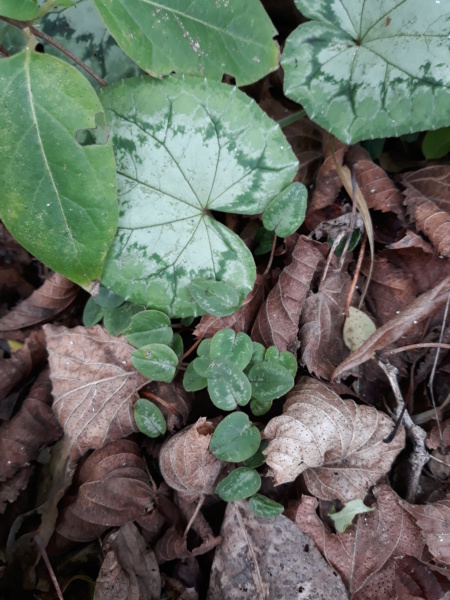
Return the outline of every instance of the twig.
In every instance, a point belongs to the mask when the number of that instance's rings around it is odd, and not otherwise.
[[[60,600],[64,600],[61,590],[48,557],[45,546],[42,539],[37,533],[34,537],[36,544],[38,547],[47,568],[53,583],[57,595]]]
[[[194,512],[188,523],[184,532],[183,537],[186,541],[187,535],[198,514],[203,504],[205,499],[205,495],[201,495],[198,502]]]
[[[163,406],[170,412],[176,416],[180,416],[178,412],[168,403],[164,400],[158,396],[150,392],[145,390],[141,390],[140,393],[143,397],[148,398],[154,400]]]
[[[270,270],[273,260],[276,247],[277,236],[275,233],[274,236],[271,252],[268,263],[264,272],[262,276],[263,280],[268,274]]]
[[[408,502],[413,503],[417,492],[420,477],[423,467],[429,461],[429,455],[425,447],[426,432],[420,427],[413,422],[409,413],[405,408],[405,404],[402,395],[397,379],[397,369],[389,363],[378,359],[377,363],[384,372],[390,383],[396,402],[395,413],[398,420],[402,419],[404,425],[413,443],[413,449],[409,461],[411,466],[411,470],[406,499]]]
[[[0,19],[20,29],[28,29],[35,36],[44,40],[56,48],[67,56],[98,82],[101,86],[106,87],[108,84],[87,65],[71,52],[51,37],[35,28],[35,27],[27,23],[6,17],[1,16]]]
[[[203,338],[199,337],[201,338],[197,339],[195,343],[179,358],[179,364],[183,362],[185,358],[191,354],[196,348],[199,345]]]
[[[450,344],[440,343],[433,343],[421,343],[408,345],[393,349],[388,351],[380,352],[383,358],[396,354],[407,351],[425,348],[450,349]]]
[[[345,308],[345,316],[348,317],[349,308],[352,300],[353,295],[360,272],[362,263],[364,256],[367,238],[367,234],[364,234],[357,262],[350,289],[347,298]]]

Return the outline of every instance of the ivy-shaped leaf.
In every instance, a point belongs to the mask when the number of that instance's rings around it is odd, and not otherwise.
[[[115,233],[117,224],[117,203],[115,189],[114,158],[110,141],[102,145],[80,146],[76,139],[77,130],[95,127],[95,115],[103,111],[96,95],[87,81],[76,69],[56,58],[26,50],[10,58],[0,60],[0,129],[2,133],[0,140],[0,210],[2,221],[20,243],[46,265],[87,289],[100,277],[104,260]]]
[[[186,2],[182,0],[123,0],[112,2],[108,0],[95,0],[96,5],[109,30],[122,48],[140,67],[155,76],[165,75],[174,71],[220,80],[225,73],[235,77],[238,86],[247,85],[260,79],[278,67],[278,47],[273,38],[277,33],[259,0],[218,0],[206,2],[200,1]]]
[[[290,183],[297,170],[297,160],[278,126],[266,116],[252,100],[235,88],[219,83],[175,76],[163,80],[129,79],[104,89],[102,96],[117,162],[119,203],[119,228],[105,265],[103,280],[105,285],[132,302],[161,310],[174,317],[184,317],[204,312],[191,295],[190,283],[198,279],[224,282],[232,286],[242,300],[252,289],[256,274],[252,255],[240,238],[211,216],[211,211],[253,214],[263,211],[272,198]]]
[[[422,0],[386,0],[382,2],[359,0],[295,0],[297,7],[311,22],[301,24],[287,39],[282,63],[285,73],[285,92],[288,97],[301,104],[312,119],[346,143],[354,143],[363,139],[397,136],[410,132],[439,128],[449,124],[450,83],[449,48],[450,15],[446,2],[432,1],[425,4]]]
[[[211,453],[218,459],[229,462],[241,462],[253,456],[260,446],[261,436],[259,431],[250,421],[247,415],[242,412],[234,412],[226,417],[216,428],[212,437],[209,448]]]

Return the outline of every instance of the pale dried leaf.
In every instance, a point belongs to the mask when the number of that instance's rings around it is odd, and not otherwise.
[[[450,276],[448,276],[437,285],[429,291],[421,295],[409,305],[409,307],[400,314],[389,321],[377,330],[357,351],[353,353],[347,358],[336,368],[332,374],[332,379],[339,379],[343,377],[347,371],[352,370],[373,357],[374,353],[393,343],[404,335],[412,328],[439,309],[446,303],[450,287]]]
[[[227,505],[221,532],[224,541],[216,551],[212,568],[207,600],[273,600],[282,598],[289,600],[343,600],[348,597],[341,579],[325,561],[310,538],[299,531],[291,521],[284,516],[268,519],[262,519],[253,514],[246,502],[234,502]]]
[[[423,252],[431,254],[435,253],[435,251],[431,244],[423,239],[420,235],[410,230],[406,230],[404,233],[404,237],[397,241],[393,243],[386,246],[387,249],[400,250],[411,248],[420,248]]]
[[[214,428],[206,418],[202,417],[194,424],[185,428],[164,443],[160,452],[159,462],[162,475],[168,485],[182,494],[193,499],[203,495],[213,493],[218,479],[226,466],[223,462],[215,458],[208,449]]]
[[[311,378],[303,377],[289,394],[283,408],[283,414],[270,420],[264,431],[265,436],[270,442],[264,453],[276,485],[292,481],[302,472],[308,489],[313,495],[326,500],[340,499],[344,503],[357,498],[363,499],[369,489],[389,471],[393,461],[404,446],[404,430],[399,431],[392,442],[387,444],[383,441],[395,425],[389,417],[370,406],[359,406],[352,400],[343,400],[323,384]]]
[[[49,325],[44,325],[46,336],[54,398],[53,409],[65,431],[72,443],[71,456],[74,461],[90,449],[100,448],[106,443],[122,438],[137,430],[133,414],[133,405],[137,397],[137,391],[147,380],[136,371],[131,362],[132,347],[124,339],[112,337],[99,326],[89,328],[77,327],[71,329]]]
[[[303,496],[295,517],[295,521],[299,529],[311,537],[327,560],[340,574],[349,589],[352,600],[391,600],[395,597],[395,571],[396,559],[406,555],[420,558],[424,546],[418,529],[411,518],[400,506],[398,497],[387,485],[381,485],[373,490],[377,500],[374,511],[358,516],[355,524],[348,527],[345,533],[331,534],[316,513],[317,502],[315,498]]]
[[[292,261],[282,272],[277,283],[271,291],[259,312],[252,330],[252,339],[262,343],[266,346],[274,345],[281,351],[287,350],[296,352],[298,345],[298,327],[300,314],[314,274],[319,265],[324,259],[328,246],[311,240],[304,236],[300,236],[292,253]]]
[[[129,522],[124,525],[117,531],[111,534],[102,548],[106,554],[97,579],[94,596],[94,600],[109,600],[113,598],[119,600],[159,600],[161,591],[161,579],[158,566],[153,551],[147,547],[146,542],[133,523]]]
[[[428,434],[426,442],[427,447],[432,449],[447,448],[450,450],[450,418],[440,424],[440,428],[436,423]],[[442,432],[442,438],[440,437]]]

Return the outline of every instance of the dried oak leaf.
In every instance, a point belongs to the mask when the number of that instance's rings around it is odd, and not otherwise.
[[[53,273],[44,283],[41,287],[34,291],[30,296],[2,318],[0,321],[0,334],[4,334],[4,332],[17,330],[29,327],[52,320],[72,303],[77,295],[79,290],[78,286],[58,273]]]
[[[298,327],[300,314],[314,274],[319,265],[324,259],[328,246],[309,239],[304,236],[300,236],[294,248],[290,264],[284,268],[276,284],[271,291],[259,312],[252,330],[252,339],[262,343],[266,346],[274,345],[281,351],[288,350],[296,352],[298,345]]]
[[[359,406],[352,400],[343,400],[323,384],[311,378],[303,377],[291,391],[283,407],[283,414],[270,420],[264,431],[265,436],[270,442],[264,453],[276,485],[292,481],[302,473],[308,490],[314,495],[325,500],[339,499],[345,503],[353,499],[364,498],[369,488],[388,472],[394,459],[404,446],[404,430],[398,432],[393,441],[387,444],[383,441],[393,428],[394,424],[388,416],[371,406]]]
[[[339,572],[349,591],[352,600],[391,600],[396,597],[395,590],[395,571],[397,558],[408,556],[421,557],[424,545],[418,528],[408,513],[400,506],[398,497],[387,485],[381,485],[374,488],[374,494],[377,499],[375,510],[358,516],[355,524],[348,527],[345,533],[330,533],[316,513],[317,499],[303,495],[295,517],[295,521],[300,530],[312,538],[327,561]]]
[[[303,304],[303,308],[300,318],[300,328],[299,335],[301,346],[301,363],[313,374],[320,378],[329,380],[334,369],[349,353],[344,343],[342,332],[345,318],[344,309],[351,283],[350,275],[335,268],[329,270],[326,278],[320,286],[318,292],[310,294]]]
[[[95,586],[94,600],[139,600],[159,600],[161,592],[161,577],[154,553],[146,544],[144,539],[134,524],[130,522],[122,526],[119,530],[112,533],[103,545],[105,556]]]
[[[212,568],[207,600],[239,600],[256,599],[273,600],[281,598],[288,600],[334,600],[348,598],[345,587],[337,573],[327,564],[309,537],[298,530],[292,522],[284,516],[268,519],[257,517],[250,509],[246,501],[228,503],[221,531],[224,540],[215,553]]]
[[[432,289],[416,298],[403,312],[386,323],[378,329],[354,352],[349,356],[336,368],[332,374],[332,379],[340,379],[349,371],[357,367],[361,364],[372,358],[377,350],[380,350],[393,343],[407,333],[419,323],[444,306],[447,300],[450,287],[450,276],[448,276]]]
[[[414,519],[416,524],[419,528],[430,552],[437,561],[450,565],[450,495],[449,492],[443,500],[431,504],[419,505],[414,505],[408,504],[405,500],[401,503],[403,507]]]
[[[396,590],[398,600],[450,600],[450,591],[445,592],[435,573],[426,565],[410,555],[397,559],[395,564]]]
[[[133,404],[138,397],[137,391],[147,380],[133,366],[130,359],[133,348],[124,339],[111,337],[99,326],[89,328],[77,327],[71,329],[49,325],[44,325],[47,342],[54,401],[53,408],[66,434],[72,441],[71,454],[72,460],[76,460],[90,449],[96,449],[107,443],[124,437],[137,430],[133,414]]]
[[[58,537],[77,542],[88,542],[100,536],[107,529],[114,526],[119,527],[130,521],[144,519],[155,495],[149,483],[146,466],[140,455],[138,445],[128,440],[119,440],[105,445],[91,454],[80,469],[75,481],[78,486],[76,500],[64,510],[57,528]]]

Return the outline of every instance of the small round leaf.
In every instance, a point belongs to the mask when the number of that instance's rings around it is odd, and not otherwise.
[[[217,316],[224,316],[232,314],[238,308],[240,301],[239,295],[234,286],[228,283],[220,281],[198,279],[192,281],[189,287],[190,293],[195,301],[205,313]]]
[[[103,317],[105,312],[104,308],[98,305],[94,297],[90,297],[87,302],[84,309],[83,314],[83,324],[87,327],[93,326],[100,322]]]
[[[304,221],[307,202],[307,190],[303,184],[296,182],[288,187],[272,200],[265,210],[262,216],[264,227],[270,231],[274,231],[278,236],[284,238],[294,233]]]
[[[191,362],[193,367],[198,375],[206,379],[208,372],[208,370],[211,364],[210,358],[205,356],[199,356]]]
[[[184,351],[184,346],[183,339],[180,334],[177,333],[173,334],[172,340],[168,343],[168,344],[179,358],[181,357]]]
[[[95,298],[97,304],[105,308],[115,308],[121,305],[125,302],[125,299],[117,294],[111,290],[102,285],[100,285],[98,294]]]
[[[228,462],[241,462],[251,457],[258,449],[260,445],[261,437],[259,430],[251,423],[247,415],[241,412],[236,412],[227,416],[217,427],[212,437],[210,444],[210,452],[219,459]]]
[[[264,361],[253,366],[249,374],[249,379],[252,386],[252,397],[262,402],[267,402],[280,397],[287,393],[294,385],[294,379],[290,372],[285,368],[282,365]]]
[[[256,470],[246,467],[239,467],[233,471],[216,486],[215,492],[226,502],[240,501],[249,497],[256,493],[260,489],[261,483],[261,478]]]
[[[249,381],[245,374],[233,363],[221,359],[220,362],[213,362],[207,373],[208,383],[208,392],[214,405],[223,410],[233,410],[238,405],[244,406],[250,401],[252,389]]]
[[[153,310],[147,310],[139,313],[132,318],[131,323],[128,329],[125,333],[125,337],[129,343],[138,348],[142,346],[154,343],[164,344],[168,345],[172,340],[173,335],[170,318],[164,312]]]
[[[136,423],[140,431],[149,437],[154,438],[158,437],[166,432],[166,423],[163,415],[159,408],[154,404],[146,399],[141,398],[137,400],[134,406],[134,415]]]
[[[105,309],[104,320],[104,325],[109,334],[113,336],[119,336],[129,326],[133,316],[143,310],[143,307],[127,302],[115,308]]]
[[[250,409],[255,416],[261,416],[267,413],[271,408],[274,400],[265,400],[263,401],[252,398],[250,402]]]
[[[236,364],[242,370],[248,365],[252,357],[253,349],[251,338],[246,334],[242,332],[237,333],[232,329],[222,329],[217,332],[211,340],[210,355],[212,359],[222,357]]]
[[[206,378],[199,375],[195,369],[192,361],[188,366],[184,374],[183,380],[183,384],[184,388],[187,392],[193,392],[198,391],[207,387],[208,382]]]
[[[262,452],[267,448],[269,441],[267,440],[262,440],[260,446],[256,452],[256,453],[246,460],[242,462],[244,466],[252,468],[256,468],[263,465],[266,461],[266,457]]]
[[[178,362],[178,358],[172,349],[165,345],[156,343],[144,346],[134,351],[131,356],[132,362],[136,369],[146,377],[153,380],[158,381],[168,382],[172,381],[175,375]]]
[[[270,518],[275,517],[283,513],[284,507],[280,504],[260,494],[256,493],[251,497],[249,501],[249,505],[252,511],[258,516],[264,518]]]
[[[212,339],[210,338],[206,338],[201,341],[197,349],[197,355],[200,357],[209,357],[210,355],[210,350]]]

